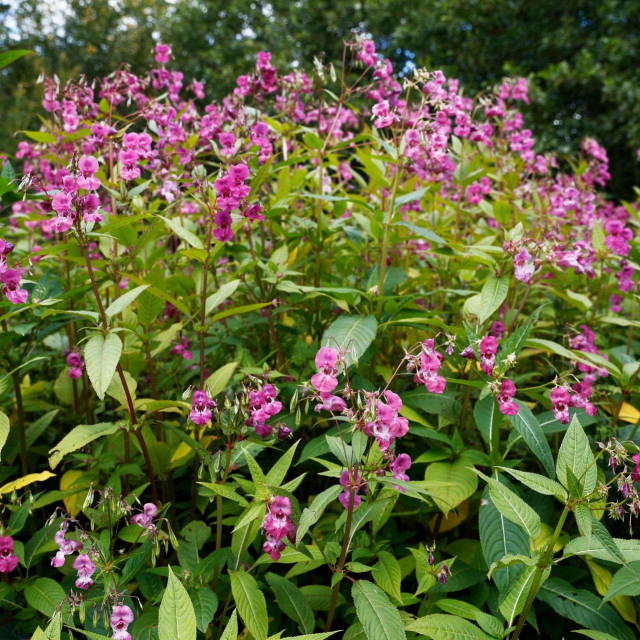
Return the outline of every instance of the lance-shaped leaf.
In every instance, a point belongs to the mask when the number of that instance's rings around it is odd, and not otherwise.
[[[362,625],[366,636],[368,640],[405,640],[406,636],[399,612],[390,602],[385,593],[376,585],[365,580],[361,580],[354,583],[352,589],[352,595],[356,609],[356,614]]]
[[[582,495],[590,495],[595,488],[597,479],[597,468],[595,464],[589,441],[577,417],[574,415],[561,444],[557,458],[556,469],[557,477],[564,487],[569,488],[569,482],[567,476],[567,469],[569,469],[582,485]]]
[[[109,333],[105,335],[101,334],[96,334],[87,341],[84,352],[87,373],[97,395],[102,400],[114,374],[119,361],[122,350],[122,342],[116,333]]]
[[[255,640],[266,640],[268,632],[268,623],[266,601],[264,596],[258,587],[257,583],[251,574],[242,571],[230,573],[232,593],[235,602],[239,613],[245,625],[250,633],[254,636]]]
[[[169,567],[167,586],[160,605],[159,612],[158,632],[159,640],[195,640],[197,635],[196,618],[193,605],[185,588]]]
[[[511,423],[516,430],[521,436],[531,451],[540,461],[547,475],[553,478],[555,474],[553,459],[550,448],[543,431],[534,415],[523,403],[517,402],[519,409],[518,413],[512,416],[508,416]]]
[[[64,456],[85,446],[98,438],[115,433],[119,429],[120,423],[99,423],[92,425],[78,425],[67,434],[49,453],[49,462],[52,470],[58,465]]]

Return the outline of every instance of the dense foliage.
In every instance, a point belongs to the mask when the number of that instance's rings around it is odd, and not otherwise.
[[[1,174],[0,305],[0,563],[3,637],[149,639],[338,637],[373,640],[564,637],[573,630],[596,640],[636,638],[640,548],[633,531],[640,508],[640,452],[637,324],[638,207],[603,197],[609,174],[607,152],[589,137],[567,171],[552,154],[539,155],[518,107],[530,101],[525,78],[506,79],[475,102],[440,71],[418,70],[400,83],[371,40],[354,36],[338,64],[280,74],[266,52],[221,102],[206,102],[203,87],[175,70],[169,45],[156,45],[154,67],[139,76],[122,67],[94,83],[44,78],[41,127],[23,133],[16,156],[4,160]]]
[[[152,62],[153,40],[159,36],[172,44],[176,65],[187,77],[204,81],[207,99],[220,99],[235,87],[235,77],[246,72],[260,50],[270,50],[275,65],[310,68],[316,55],[327,62],[339,60],[352,27],[372,35],[377,46],[402,73],[414,66],[443,69],[446,75],[459,78],[468,96],[487,89],[504,75],[528,76],[531,86],[531,105],[524,110],[540,151],[552,150],[559,155],[576,154],[583,136],[597,137],[610,153],[612,179],[606,187],[616,198],[630,198],[633,185],[640,183],[640,167],[636,161],[636,148],[640,146],[640,122],[636,114],[640,93],[637,70],[640,66],[640,0],[483,0],[310,0],[257,2],[250,0],[113,0],[104,3],[91,0],[21,0],[0,6],[0,49],[33,49],[38,53],[19,62],[0,76],[0,148],[11,152],[15,146],[14,131],[37,127],[38,100],[35,86],[39,73],[57,74],[64,82],[85,72],[89,78],[106,75],[125,62],[135,74],[143,74]]]

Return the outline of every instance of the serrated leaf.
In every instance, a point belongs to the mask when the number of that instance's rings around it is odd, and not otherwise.
[[[196,624],[199,631],[205,633],[213,619],[218,606],[218,597],[209,587],[201,587],[196,589],[191,589],[188,593],[194,609]]]
[[[234,501],[243,506],[247,506],[248,504],[247,500],[243,497],[236,493],[234,489],[224,484],[212,483],[206,483],[202,482],[200,484],[210,490],[219,495],[223,497]]]
[[[618,596],[635,596],[640,595],[640,561],[632,562],[618,570],[614,575],[604,597],[604,601],[606,602]]]
[[[508,589],[504,594],[499,604],[500,613],[506,618],[508,627],[512,625],[515,617],[521,613],[533,582],[538,568],[534,566],[529,566],[524,569],[515,582],[510,585]],[[541,584],[545,581],[550,571],[549,566],[544,572],[541,579]]]
[[[125,310],[141,293],[147,289],[150,285],[141,285],[129,291],[113,301],[105,311],[106,314],[109,319]]]
[[[613,632],[617,640],[634,640],[635,636],[629,628],[610,606],[602,603],[599,597],[591,592],[584,589],[577,589],[565,581],[557,578],[552,578],[543,585],[539,591],[538,598],[546,603],[559,615],[569,619],[585,627],[598,631]]]
[[[374,316],[355,316],[341,315],[325,331],[322,338],[322,346],[335,348],[346,352],[347,367],[360,359],[375,338],[377,330],[377,322]]]
[[[583,489],[581,483],[576,477],[573,472],[570,468],[566,468],[567,481],[569,492],[572,498],[577,499],[581,498],[583,493]]]
[[[304,509],[301,515],[296,536],[296,545],[299,545],[302,539],[313,525],[317,522],[328,505],[335,501],[343,490],[342,485],[335,485],[317,495],[314,499],[309,507]]]
[[[442,614],[432,614],[417,619],[409,624],[405,629],[426,636],[435,640],[486,640],[487,637],[485,633],[469,621],[454,615]]]
[[[530,472],[525,472],[505,467],[496,467],[507,473],[535,492],[545,495],[549,495],[557,497],[563,504],[567,498],[567,491],[557,482],[539,474]]]
[[[109,333],[105,336],[101,334],[96,334],[89,339],[85,345],[84,354],[87,373],[94,389],[99,398],[103,400],[107,389],[116,370],[122,350],[122,342],[116,333]]]
[[[300,441],[299,440],[289,446],[287,450],[279,459],[268,472],[266,476],[266,484],[275,487],[280,487],[290,467],[298,445]]]
[[[498,427],[503,415],[499,411],[498,404],[493,396],[488,395],[476,402],[474,408],[474,418],[479,431],[486,443],[491,445],[493,430]]]
[[[197,636],[196,618],[193,605],[185,588],[169,566],[168,581],[159,609],[158,628],[159,640],[195,640]]]
[[[264,596],[258,587],[257,583],[251,574],[242,571],[230,573],[232,593],[239,613],[246,627],[256,640],[266,640],[268,632],[268,623],[266,602]]]
[[[402,603],[401,581],[402,575],[400,564],[393,554],[385,551],[381,551],[377,554],[379,559],[371,571],[372,576],[376,584],[398,601]]]
[[[446,462],[438,462],[430,464],[427,468],[425,474],[425,482],[446,483],[431,490],[432,496],[437,507],[446,515],[474,493],[478,485],[478,479],[473,470],[468,468],[470,464],[461,458],[452,463]]]
[[[24,590],[25,597],[29,605],[38,611],[49,617],[53,616],[57,606],[66,599],[66,594],[64,590],[57,581],[50,578],[43,577],[36,580],[32,583],[27,585]]]
[[[312,633],[315,625],[315,617],[304,596],[297,586],[290,581],[276,574],[271,573],[267,573],[266,578],[269,585],[275,594],[276,600],[282,612],[290,618],[297,622],[305,633]]]
[[[480,294],[480,310],[479,319],[481,324],[485,322],[503,303],[507,295],[509,287],[509,278],[505,276],[496,277],[492,275],[484,284]]]
[[[511,490],[497,480],[489,477],[476,470],[476,473],[486,481],[489,487],[489,494],[494,505],[504,517],[523,528],[527,533],[531,539],[535,540],[540,535],[541,527],[540,517],[533,509]]]
[[[502,637],[503,633],[503,624],[496,618],[482,611],[473,605],[463,601],[445,598],[436,602],[438,607],[447,613],[468,619],[477,622],[484,631],[494,637]]]
[[[550,448],[544,433],[537,420],[528,407],[521,402],[517,402],[519,409],[518,414],[508,417],[512,425],[521,436],[534,455],[540,460],[547,475],[553,478],[555,474],[554,463]]]
[[[241,282],[238,278],[223,285],[214,293],[206,299],[205,308],[205,312],[207,315],[216,309],[236,291]]]
[[[116,433],[120,425],[112,423],[99,423],[92,425],[79,425],[73,428],[54,448],[49,451],[49,462],[52,470],[60,463],[64,456],[85,446],[98,438]]]
[[[588,439],[577,417],[574,415],[561,444],[558,454],[556,466],[556,474],[562,485],[569,489],[566,468],[570,469],[574,475],[583,485],[583,495],[590,495],[595,488],[597,479],[597,467],[593,463],[594,459]]]
[[[578,523],[581,534],[588,538],[591,536],[592,530],[592,516],[591,511],[588,505],[583,503],[574,505],[573,510],[577,524]]]
[[[237,614],[237,609],[234,609],[230,618],[220,639],[221,640],[237,640],[238,633]]]
[[[366,636],[368,640],[407,640],[399,612],[390,602],[385,594],[376,584],[363,580],[354,583],[352,589],[352,595],[356,609],[356,614],[362,625]]]
[[[625,564],[626,560],[624,555],[618,547],[606,528],[601,522],[594,518],[592,518],[592,524],[591,522],[592,532],[600,543],[610,556],[610,559]]]
[[[589,555],[596,559],[616,562],[622,564],[617,558],[610,553],[596,536],[592,535],[590,539],[585,536],[573,539],[564,547],[563,552],[564,557],[568,557],[572,555]],[[640,561],[640,541],[634,540],[617,539],[613,538],[614,543],[620,552],[625,562],[629,562]]]
[[[158,215],[159,218],[163,220],[170,230],[174,233],[181,239],[191,246],[196,249],[204,249],[202,241],[193,233],[182,226],[181,221],[164,217],[165,216]]]

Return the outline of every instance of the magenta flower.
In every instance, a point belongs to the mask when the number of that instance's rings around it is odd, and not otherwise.
[[[79,554],[73,564],[73,568],[77,570],[78,576],[75,582],[76,587],[82,590],[85,590],[94,584],[94,582],[91,577],[96,569],[96,565],[87,554]]]
[[[519,407],[517,403],[512,400],[516,392],[516,387],[512,380],[504,379],[501,384],[500,391],[497,399],[499,404],[499,409],[502,414],[511,416],[517,414],[519,410]]]
[[[167,64],[169,61],[171,53],[171,47],[166,44],[158,43],[155,47],[155,61],[161,64]]]
[[[19,269],[12,268],[0,273],[0,281],[3,285],[2,290],[3,295],[13,304],[21,304],[26,302],[28,298],[28,292],[20,287],[21,281],[21,273]]]
[[[98,189],[100,186],[100,180],[93,175],[98,171],[99,167],[97,159],[92,156],[87,155],[83,155],[78,162],[79,175],[77,179],[77,184],[79,188],[91,191]]]
[[[266,422],[277,414],[282,410],[282,403],[276,399],[278,391],[272,384],[266,384],[259,390],[253,390],[249,392],[249,402],[250,416],[246,423],[253,427],[258,435],[265,439],[271,435],[273,431],[273,427]]]
[[[267,503],[267,511],[260,528],[265,532],[266,541],[263,546],[263,550],[275,561],[279,559],[282,551],[285,547],[284,539],[287,538],[293,543],[297,532],[297,527],[290,518],[292,510],[289,498],[282,496],[274,496],[271,501]]]
[[[191,360],[193,357],[192,353],[189,351],[188,347],[189,345],[186,336],[182,336],[180,343],[176,344],[170,350],[171,355],[178,355],[182,356],[186,360]]]
[[[379,129],[384,128],[389,126],[399,119],[397,115],[390,111],[389,100],[383,100],[372,107],[372,112],[375,117],[374,126]]]
[[[311,377],[311,385],[322,393],[329,393],[334,390],[338,383],[337,377],[338,373],[336,366],[338,353],[336,349],[329,347],[321,347],[318,351],[315,358],[315,362],[318,372]]]
[[[142,512],[134,515],[129,519],[131,523],[145,528],[150,531],[155,531],[156,527],[153,523],[153,518],[157,515],[158,509],[154,503],[144,503]]]
[[[212,417],[212,409],[216,407],[215,401],[204,391],[199,390],[194,392],[192,400],[192,408],[189,415],[192,422],[198,426],[202,426],[208,423]]]
[[[571,397],[569,391],[563,387],[557,386],[550,391],[550,398],[554,415],[562,424],[568,424],[570,420],[569,408],[571,401]]]
[[[635,467],[631,473],[633,480],[640,483],[640,453],[639,453],[632,456],[633,462],[634,460]]]
[[[63,566],[65,562],[65,557],[82,549],[82,543],[74,540],[70,540],[66,538],[66,523],[54,536],[54,542],[58,545],[59,549],[51,561],[51,566],[59,568]]]
[[[346,403],[341,397],[326,393],[321,393],[320,395],[322,402],[316,405],[313,409],[317,412],[324,410],[336,413],[342,413],[347,407]]]
[[[420,357],[420,367],[414,377],[415,383],[423,383],[428,391],[438,394],[442,393],[446,386],[446,381],[444,377],[437,375],[442,363],[444,359],[443,355],[434,349],[434,339],[428,339],[423,342]]]
[[[353,503],[353,509],[357,508],[361,501],[361,497],[357,494],[361,489],[366,492],[366,484],[359,473],[354,475],[348,470],[346,470],[341,474],[339,482],[346,490],[337,497],[345,509],[349,509],[349,505],[351,490],[354,492]]]
[[[132,610],[126,605],[118,605],[113,608],[110,618],[110,625],[113,631],[112,640],[131,640],[131,636],[127,630],[128,626],[134,621],[134,615]]]
[[[411,466],[412,462],[410,456],[404,453],[400,453],[389,465],[389,470],[391,471],[394,478],[405,482],[409,482],[409,476],[405,473]],[[396,489],[406,493],[406,488],[396,485],[394,485]]]
[[[14,541],[12,537],[8,536],[2,536],[0,539],[0,573],[9,573],[15,569],[18,564],[18,558],[14,553]]]
[[[495,362],[495,357],[498,347],[498,342],[495,337],[489,335],[482,338],[479,344],[479,348],[481,359],[481,370],[488,375],[492,375]]]
[[[524,247],[514,258],[513,262],[514,266],[514,271],[516,279],[526,283],[529,282],[535,270],[535,267],[531,256]]]
[[[66,358],[66,363],[69,365],[70,369],[68,373],[68,377],[73,379],[77,379],[81,377],[85,366],[81,356],[77,351],[71,351]]]

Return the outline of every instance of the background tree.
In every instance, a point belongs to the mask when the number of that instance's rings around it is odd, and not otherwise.
[[[315,56],[340,60],[343,42],[354,28],[372,33],[379,50],[395,61],[398,71],[408,71],[414,65],[443,69],[447,75],[459,77],[468,93],[480,92],[509,74],[526,75],[532,80],[532,101],[526,115],[541,150],[551,148],[561,153],[575,151],[586,134],[604,142],[611,158],[612,179],[609,188],[618,197],[630,197],[632,185],[640,183],[636,151],[640,145],[639,86],[640,50],[640,0],[411,0],[274,0],[268,3],[249,0],[125,0],[97,3],[86,0],[70,0],[65,3],[24,0],[13,5],[0,5],[0,48],[32,48],[39,54],[17,62],[0,75],[0,107],[4,115],[0,127],[0,149],[14,149],[13,131],[37,126],[39,96],[34,84],[39,72],[56,73],[63,80],[82,71],[90,77],[104,75],[125,61],[137,72],[150,63],[152,43],[160,39],[172,43],[176,65],[189,77],[205,80],[208,97],[220,98],[234,86],[236,77],[250,69],[259,50],[271,50],[275,64],[310,67]]]

